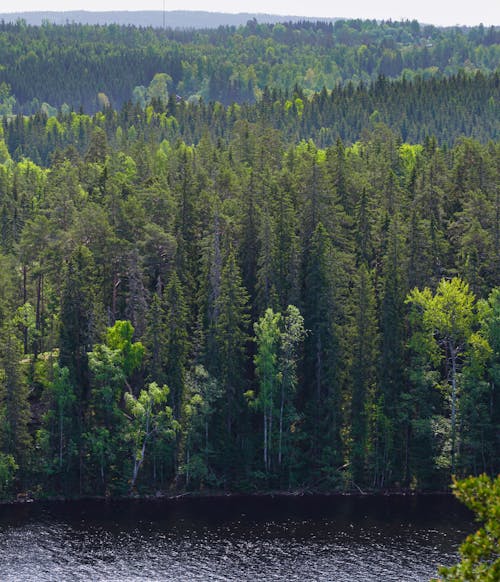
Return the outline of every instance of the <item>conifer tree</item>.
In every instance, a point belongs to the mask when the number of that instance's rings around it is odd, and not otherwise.
[[[406,447],[407,443],[401,440],[395,441],[395,435],[398,429],[398,417],[402,394],[405,386],[405,363],[404,359],[405,315],[404,303],[406,292],[404,244],[401,232],[400,216],[396,213],[389,222],[387,237],[387,250],[384,257],[383,272],[383,286],[380,310],[380,332],[381,336],[379,377],[380,387],[381,409],[385,418],[379,428],[384,433],[379,435],[383,444],[381,450],[382,460],[380,466],[384,468],[379,476],[379,486],[381,486],[401,464],[397,459],[403,454],[401,450],[396,450],[401,446]]]
[[[351,428],[351,465],[352,477],[355,483],[361,483],[365,481],[365,459],[367,455],[368,443],[368,428],[371,423],[369,416],[369,405],[376,395],[376,386],[377,374],[376,365],[378,353],[378,338],[375,305],[375,293],[371,276],[366,264],[361,264],[357,274],[353,309],[354,313],[354,331],[352,347],[352,370],[351,375],[352,381],[351,416],[350,422]]]
[[[94,284],[94,264],[91,252],[86,247],[78,246],[69,259],[64,272],[64,283],[61,296],[61,302],[60,353],[59,358],[61,367],[68,367],[70,376],[70,381],[75,387],[80,407],[88,396],[89,382],[89,376],[87,352],[91,351],[96,332],[96,294]]]
[[[228,475],[228,463],[231,463],[231,457],[236,454],[237,437],[241,430],[241,423],[236,420],[240,418],[242,407],[243,394],[245,390],[245,372],[247,368],[247,350],[249,320],[248,313],[248,294],[243,286],[239,267],[236,261],[234,250],[230,249],[223,268],[221,278],[221,289],[217,304],[218,317],[215,323],[215,340],[218,356],[218,368],[215,376],[219,381],[224,394],[222,415],[225,434],[221,450],[224,466],[224,473]]]
[[[188,317],[182,286],[176,271],[173,271],[165,288],[163,296],[165,335],[164,333],[165,342],[163,346],[165,361],[165,377],[170,390],[170,396],[174,418],[179,419],[182,413],[184,398],[184,389],[186,365],[186,361],[189,350],[187,323]]]
[[[304,326],[309,331],[305,344],[305,369],[304,396],[311,425],[308,427],[312,453],[319,464],[325,463],[334,470],[339,466],[342,458],[341,428],[342,422],[341,417],[342,389],[340,379],[341,356],[337,325],[339,314],[339,307],[336,294],[338,281],[334,279],[338,272],[338,267],[332,246],[324,226],[319,222],[313,234],[305,266],[304,303]]]

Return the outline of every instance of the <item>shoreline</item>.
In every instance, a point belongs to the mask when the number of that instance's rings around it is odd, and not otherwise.
[[[358,491],[354,490],[346,491],[327,491],[301,490],[289,491],[275,490],[251,492],[227,491],[213,490],[209,491],[165,492],[159,491],[153,494],[143,494],[112,496],[94,495],[86,495],[70,497],[57,496],[45,497],[28,497],[0,500],[0,507],[32,505],[55,504],[95,502],[115,503],[127,502],[160,501],[175,502],[204,500],[271,499],[304,499],[323,498],[327,499],[338,498],[385,498],[389,497],[400,498],[409,498],[438,496],[453,497],[452,492],[443,490],[402,490]]]

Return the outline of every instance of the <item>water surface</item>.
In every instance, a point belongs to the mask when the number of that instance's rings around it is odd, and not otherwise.
[[[451,564],[457,560],[456,550],[463,538],[474,529],[470,514],[449,495],[411,497],[395,496],[373,497],[246,497],[199,499],[100,502],[96,501],[50,503],[0,507],[0,578],[3,582],[14,581],[193,581],[358,581],[411,582],[427,580],[434,575],[438,564]]]

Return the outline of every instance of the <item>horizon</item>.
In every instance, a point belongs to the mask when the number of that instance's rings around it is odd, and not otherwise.
[[[1,14],[48,13],[64,14],[73,12],[94,13],[105,13],[164,12],[168,13],[183,12],[204,12],[212,14],[228,14],[232,15],[245,14],[312,19],[340,19],[344,20],[355,19],[384,21],[391,20],[395,21],[416,20],[420,23],[442,26],[500,26],[500,9],[492,6],[489,0],[479,0],[472,6],[455,6],[448,0],[437,5],[429,0],[423,0],[416,6],[403,6],[393,0],[384,0],[376,5],[365,4],[366,0],[359,0],[348,7],[348,14],[344,13],[345,7],[337,9],[336,5],[328,4],[315,0],[306,5],[296,0],[291,0],[285,3],[280,0],[259,0],[253,3],[251,8],[245,3],[239,1],[215,0],[208,9],[200,0],[145,0],[139,8],[135,1],[101,0],[88,0],[85,7],[81,7],[81,0],[62,2],[58,0],[46,0],[45,9],[40,9],[33,0],[19,0],[15,6],[7,6],[0,11]]]

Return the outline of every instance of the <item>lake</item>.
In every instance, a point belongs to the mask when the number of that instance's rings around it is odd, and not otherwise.
[[[141,580],[196,581],[259,581],[272,580],[295,581],[424,581],[436,574],[437,565],[455,563],[458,547],[463,538],[476,528],[470,513],[449,495],[422,495],[418,496],[304,496],[195,498],[142,500],[50,502],[0,507],[0,577],[1,581],[137,581]]]

